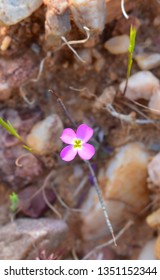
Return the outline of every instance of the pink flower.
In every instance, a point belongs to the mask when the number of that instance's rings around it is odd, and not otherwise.
[[[64,129],[64,130],[60,138],[64,143],[69,144],[64,148],[62,150],[60,154],[60,157],[65,161],[70,161],[74,159],[77,154],[84,160],[88,160],[92,158],[95,153],[95,149],[91,144],[85,143],[92,137],[93,133],[93,129],[88,126],[85,124],[81,124],[77,129],[76,133],[72,130],[74,129],[68,128]]]

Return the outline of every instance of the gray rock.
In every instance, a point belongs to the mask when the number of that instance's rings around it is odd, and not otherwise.
[[[18,219],[0,228],[0,260],[14,260],[31,259],[35,259],[38,255],[39,250],[46,250],[47,254],[54,253],[55,247],[56,249],[59,245],[62,249],[63,239],[66,245],[67,230],[67,226],[65,222],[61,220],[57,220],[48,218],[34,219],[22,219]]]
[[[43,4],[43,0],[1,0],[0,3],[0,22],[5,25],[13,25],[27,17],[28,17]]]

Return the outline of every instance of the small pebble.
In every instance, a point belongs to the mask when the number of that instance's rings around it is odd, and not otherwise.
[[[132,75],[128,80],[128,84],[127,89],[125,95],[127,98],[132,100],[143,99],[149,100],[153,93],[155,89],[159,87],[160,83],[159,84],[159,79],[153,75],[150,71],[140,71],[135,74]],[[122,82],[119,87],[120,90],[123,94],[126,84],[126,80]]]
[[[148,241],[142,249],[138,258],[138,260],[156,260],[154,249],[155,249],[155,245],[156,239],[151,239],[153,240]]]
[[[88,48],[89,49],[85,48],[87,49],[81,49],[77,51],[77,52],[80,57],[85,63],[86,66],[90,65],[92,62],[92,54],[90,49]],[[78,61],[78,58],[77,59]]]
[[[149,226],[156,229],[156,228],[160,227],[160,207],[159,209],[155,211],[146,218],[146,221]]]
[[[160,54],[158,53],[154,53],[150,54],[144,53],[145,54],[141,54],[137,55],[134,57],[137,63],[141,70],[148,70],[153,69],[159,66],[160,66]]]
[[[61,134],[63,129],[63,125],[58,115],[54,114],[47,117],[43,120],[35,124],[32,129],[30,133],[27,137],[27,145],[32,148],[34,152],[40,155],[47,155],[61,148],[62,143],[59,137],[60,137]]]
[[[115,55],[123,54],[128,52],[129,44],[130,41],[129,36],[124,34],[124,35],[114,37],[105,42],[104,46],[105,48],[106,49],[111,53]]]
[[[6,51],[9,47],[11,43],[12,40],[10,36],[5,36],[2,42],[0,47],[1,51]]]
[[[7,82],[5,83],[0,83],[0,101],[4,101],[10,98],[11,94],[11,90]]]
[[[31,46],[32,51],[36,54],[38,55],[40,53],[40,49],[41,50],[39,45],[35,43],[34,42]]]
[[[156,26],[160,26],[160,15],[158,15],[158,16],[154,18],[153,24],[156,28]]]
[[[99,73],[103,68],[105,64],[105,61],[103,57],[101,57],[101,58],[97,60],[94,64],[94,68],[97,73]]]
[[[152,111],[154,113],[158,115],[160,115],[160,87],[158,88],[156,88],[153,93],[153,94],[150,99],[148,106]]]
[[[155,185],[160,187],[160,153],[159,153],[155,156],[154,156],[150,163],[148,165],[148,171],[149,177],[152,183],[155,184]]]
[[[95,62],[93,66],[96,72],[99,73],[101,71],[105,64],[105,60],[101,53],[97,50],[94,48],[92,50],[93,59],[94,57],[95,61]]]

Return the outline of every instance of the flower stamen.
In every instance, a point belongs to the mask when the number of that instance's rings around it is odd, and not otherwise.
[[[82,141],[79,139],[75,139],[74,142],[74,146],[73,144],[74,149],[78,149],[82,148]]]

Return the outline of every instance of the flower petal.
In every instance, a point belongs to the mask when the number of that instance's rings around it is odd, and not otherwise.
[[[62,134],[60,138],[64,143],[69,144],[73,144],[73,141],[76,137],[76,135],[74,131],[72,130],[74,129],[69,128],[65,128],[67,129],[64,129]]]
[[[82,149],[79,149],[78,152],[79,155],[82,159],[87,160],[91,159],[95,153],[95,149],[94,146],[90,145],[92,144],[85,143],[85,145],[84,143]]]
[[[60,156],[62,159],[62,160],[66,161],[70,161],[74,159],[77,153],[77,151],[73,149],[73,146],[71,145],[69,145],[64,148],[62,150],[60,154]]]
[[[83,124],[79,126],[76,132],[76,136],[77,138],[82,140],[83,142],[84,143],[85,143],[92,137],[93,133],[93,129],[86,125],[87,124]]]

